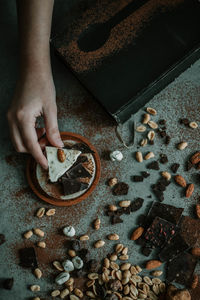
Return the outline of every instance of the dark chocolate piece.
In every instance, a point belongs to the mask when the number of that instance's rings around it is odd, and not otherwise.
[[[90,253],[88,249],[84,248],[82,248],[79,252],[79,254],[78,254],[84,262],[86,264],[87,264],[91,256],[90,257]]]
[[[74,144],[71,148],[71,149],[76,150],[78,150],[82,152],[83,153],[95,153],[94,151],[89,148],[86,144],[81,143],[78,143]]]
[[[143,247],[141,252],[142,252],[143,255],[147,257],[152,253],[152,249],[148,247]]]
[[[171,166],[171,169],[173,173],[176,173],[178,170],[180,166],[181,165],[177,163],[173,163]]]
[[[71,167],[75,166],[75,164],[78,165],[76,164],[88,162],[88,157],[84,155],[79,155],[74,165]]]
[[[141,173],[144,179],[145,178],[146,178],[150,176],[150,173],[146,172],[147,171],[142,171]]]
[[[130,207],[122,208],[123,210],[123,214],[129,215],[131,212],[131,207],[129,206]]]
[[[157,198],[160,202],[163,202],[164,200],[164,195],[163,191],[155,190],[154,189],[154,193]]]
[[[165,125],[166,124],[166,120],[165,119],[161,119],[160,121],[159,119],[159,124],[161,125]]]
[[[136,176],[132,176],[132,181],[135,182],[142,182],[144,178],[142,177],[144,176],[134,175]]]
[[[4,244],[6,240],[5,239],[5,235],[4,234],[0,234],[0,245]]]
[[[161,130],[160,132],[159,130],[159,134],[161,138],[166,137],[166,135],[167,135],[165,130]]]
[[[188,245],[180,234],[178,233],[169,241],[168,242],[164,247],[159,254],[159,259],[163,262],[168,261],[173,259],[181,253],[189,249],[189,247]]]
[[[112,218],[111,222],[113,225],[116,224],[123,223],[123,220],[118,216],[114,216],[116,215],[112,216]]]
[[[139,198],[135,199],[135,200],[131,202],[130,206],[131,210],[131,212],[134,212],[138,210],[142,207],[144,200],[145,199]]]
[[[149,143],[150,145],[154,145],[154,140],[150,140]]]
[[[171,138],[168,134],[165,138],[165,144],[168,145],[170,143],[171,139]]]
[[[106,297],[107,291],[103,286],[98,283],[98,280],[95,284],[95,287],[97,288],[95,288],[97,296],[101,299],[104,299]]]
[[[186,286],[190,286],[194,271],[195,268],[197,263],[197,259],[195,257],[188,253],[181,253],[181,254],[169,262],[167,268],[167,281],[170,282],[175,282]]]
[[[150,225],[155,217],[157,217],[157,216],[170,222],[176,225],[178,224],[182,215],[184,209],[182,208],[178,208],[174,206],[169,205],[158,202],[153,202],[152,206],[147,216],[147,224]]]
[[[154,161],[152,162],[147,165],[147,169],[158,170],[159,170],[159,165],[157,161]]]
[[[113,195],[118,196],[123,195],[127,195],[128,193],[129,188],[128,184],[127,184],[123,182],[120,182],[116,184],[113,188]]]
[[[190,289],[191,299],[194,300],[199,300],[200,290],[200,281],[195,289]]]
[[[69,178],[73,179],[80,178],[84,178],[88,177],[90,178],[92,177],[90,173],[83,167],[81,163],[77,165],[66,172],[66,174]]]
[[[13,286],[14,282],[14,278],[7,278],[9,279],[5,279],[2,284],[2,285],[4,289],[11,290]]]
[[[19,250],[20,265],[23,267],[28,268],[36,268],[38,267],[36,255],[35,250],[33,247],[28,247],[30,248],[23,248]]]
[[[151,245],[157,247],[162,248],[162,246],[173,238],[177,230],[176,226],[173,224],[165,220],[160,218],[161,217],[156,217],[153,221],[150,227],[147,229],[145,234],[144,237]]]
[[[138,216],[137,221],[137,225],[144,227],[145,227],[146,219],[146,215],[142,214]]]
[[[182,124],[186,126],[190,125],[189,124],[189,120],[186,118],[182,118],[179,120],[180,124]]]
[[[63,176],[62,178],[62,182],[64,193],[64,195],[70,195],[83,190],[87,189],[89,185],[86,183],[79,182],[78,180],[68,178]]]
[[[164,164],[168,162],[168,159],[167,155],[164,154],[160,154],[160,163]]]

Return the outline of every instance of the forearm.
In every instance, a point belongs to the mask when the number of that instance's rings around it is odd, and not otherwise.
[[[51,28],[52,13],[53,9],[54,0],[17,0],[18,16],[20,43],[20,62],[21,72],[40,70],[40,72],[51,72],[50,62],[49,43]]]

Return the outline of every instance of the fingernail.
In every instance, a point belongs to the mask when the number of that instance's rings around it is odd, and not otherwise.
[[[60,139],[56,141],[56,144],[60,147],[64,147],[64,142],[63,144],[62,139],[61,141]]]

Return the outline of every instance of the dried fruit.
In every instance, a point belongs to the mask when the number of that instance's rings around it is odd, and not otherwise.
[[[171,174],[169,172],[165,171],[164,170],[161,174],[165,179],[169,181],[171,178]]]
[[[200,257],[200,248],[198,247],[193,247],[191,250],[191,254],[195,256]]]
[[[63,149],[58,149],[57,151],[57,155],[58,159],[60,162],[64,162],[66,158],[65,151],[64,153]]]
[[[31,285],[30,288],[31,291],[34,292],[40,291],[40,286],[38,285]]]
[[[145,155],[144,159],[147,160],[151,159],[151,158],[155,157],[154,153],[153,152],[149,152]]]
[[[37,244],[38,247],[42,248],[46,248],[46,243],[42,241],[39,241]]]
[[[142,227],[138,227],[138,228],[134,230],[131,236],[131,240],[135,240],[134,241],[138,239],[139,239],[139,237],[143,234],[144,230],[144,228]]]
[[[101,222],[99,218],[97,218],[94,222],[94,228],[95,230],[99,230],[100,228],[100,226]]]
[[[36,278],[40,279],[42,277],[42,273],[40,269],[38,268],[37,267],[34,271],[34,274]]]
[[[47,216],[51,216],[55,215],[56,211],[55,209],[51,209],[47,210],[46,214]]]
[[[141,125],[137,127],[136,126],[136,131],[139,132],[145,132],[146,131],[146,127],[142,125]]]
[[[117,184],[118,181],[117,178],[111,178],[108,180],[108,184],[111,188],[112,187]]]
[[[149,127],[153,129],[157,129],[158,128],[158,124],[157,123],[153,121],[149,121],[148,123]]]
[[[191,158],[190,160],[192,164],[196,164],[200,162],[200,152],[196,152]]]
[[[143,163],[143,156],[141,152],[139,151],[137,152],[136,153],[136,160],[141,163],[142,161]]]
[[[81,241],[85,241],[89,240],[89,236],[87,235],[84,235],[80,236],[79,240]]]
[[[182,142],[178,144],[177,147],[179,150],[184,150],[188,145],[188,143],[186,142]]]
[[[101,240],[98,240],[98,241],[94,243],[94,247],[96,248],[100,248],[104,246],[105,245],[105,241]]]
[[[37,217],[40,218],[44,216],[45,212],[45,208],[41,207],[42,208],[39,208],[36,214]]]
[[[143,124],[147,124],[150,120],[151,117],[150,116],[148,113],[145,113],[143,117],[143,121],[142,122]]]
[[[115,233],[111,234],[110,234],[106,237],[110,240],[119,240],[119,235],[118,235]]]
[[[125,208],[130,206],[131,202],[132,201],[126,200],[122,200],[124,201],[120,201],[119,204],[120,207],[124,207]]]
[[[183,187],[186,187],[187,185],[186,180],[182,177],[184,176],[178,175],[177,174],[174,178],[177,184]]]
[[[191,288],[194,289],[197,287],[199,279],[197,274],[194,274],[193,279],[191,284]]]
[[[199,219],[200,217],[200,204],[197,204],[196,207],[196,214]]]
[[[194,191],[194,184],[190,184],[187,186],[186,193],[187,194],[185,194],[187,198],[190,198],[192,195]]]
[[[44,237],[44,232],[40,229],[39,228],[35,228],[34,230],[34,234],[35,234],[40,237]]]
[[[194,129],[198,128],[198,124],[197,123],[193,121],[194,122],[190,122],[189,124],[189,128],[190,127]]]
[[[162,265],[162,262],[158,260],[151,260],[147,262],[146,265],[146,269],[149,270],[157,268]]]
[[[146,110],[149,114],[154,115],[158,114],[157,113],[157,112],[154,108],[148,107],[147,106]]]
[[[30,230],[31,231],[27,231],[25,234],[24,232],[24,238],[29,239],[33,234],[34,233]]]

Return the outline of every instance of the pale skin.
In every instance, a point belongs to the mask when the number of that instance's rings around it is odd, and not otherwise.
[[[51,68],[49,42],[50,37],[52,13],[54,2],[53,0],[17,0],[20,43],[20,72],[13,99],[7,115],[9,124],[12,141],[16,150],[22,153],[30,153],[35,159],[44,169],[48,169],[48,162],[43,152],[44,140],[39,139],[46,133],[47,138],[51,145],[58,147],[63,147],[58,128],[57,116],[56,95]],[[36,121],[37,117],[42,115],[44,119],[45,128],[36,128]]]

